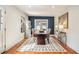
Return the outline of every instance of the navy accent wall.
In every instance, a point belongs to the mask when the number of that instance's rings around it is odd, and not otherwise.
[[[29,16],[29,20],[31,21],[31,28],[34,28],[34,20],[37,19],[48,19],[48,28],[51,28],[51,34],[54,34],[54,17],[48,16]]]

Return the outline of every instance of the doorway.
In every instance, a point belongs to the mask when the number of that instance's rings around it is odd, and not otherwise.
[[[6,29],[5,26],[6,28],[5,23],[5,13],[6,13],[4,8],[0,7],[0,53],[4,52],[6,48]]]

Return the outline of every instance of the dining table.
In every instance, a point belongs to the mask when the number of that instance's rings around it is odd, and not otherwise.
[[[48,36],[48,34],[46,33],[37,33],[33,35],[36,37],[37,37],[37,44],[40,45],[45,45],[46,44],[45,40]]]

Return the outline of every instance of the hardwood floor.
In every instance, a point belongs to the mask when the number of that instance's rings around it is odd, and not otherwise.
[[[27,39],[24,39],[13,47],[7,51],[6,51],[2,54],[77,54],[77,52],[76,52],[67,46],[65,47],[62,42],[60,42],[56,37],[52,37],[55,38],[58,43],[68,51],[66,52],[22,52],[16,51],[26,40],[28,43]]]
[[[78,53],[69,47],[65,44],[64,44],[55,37],[52,37],[57,40],[58,43],[68,51],[68,54],[78,54]]]

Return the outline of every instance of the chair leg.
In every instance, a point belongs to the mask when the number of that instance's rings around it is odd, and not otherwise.
[[[49,37],[47,37],[47,40],[49,44]]]

